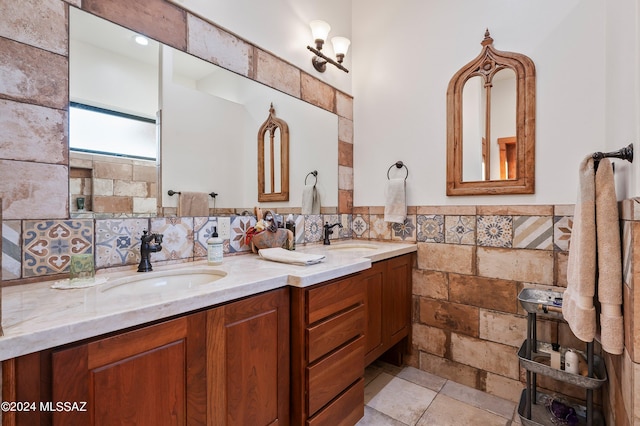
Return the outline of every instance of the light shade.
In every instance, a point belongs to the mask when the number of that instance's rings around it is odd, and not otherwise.
[[[350,45],[350,40],[344,37],[333,37],[331,40],[333,46],[334,52],[337,55],[346,55],[347,52]]]
[[[325,41],[330,31],[331,27],[327,22],[320,20],[314,20],[309,23],[312,33],[314,40],[320,40]]]
[[[147,46],[149,44],[149,40],[145,37],[141,35],[135,35],[134,37],[134,41],[138,44],[143,46]]]

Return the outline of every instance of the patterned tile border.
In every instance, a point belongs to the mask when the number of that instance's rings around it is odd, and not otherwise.
[[[249,246],[245,244],[246,234],[250,227],[255,226],[256,220],[254,216],[232,216],[231,218],[229,252],[231,253],[246,252],[251,250]]]
[[[391,240],[391,224],[384,221],[384,215],[371,214],[370,217],[370,239],[377,240]]]
[[[304,233],[305,239],[305,243],[312,243],[322,241],[323,235],[323,219],[322,215],[307,215],[305,221]]]
[[[21,277],[21,247],[21,222],[17,220],[2,221],[2,280],[6,280],[17,279]]]
[[[445,222],[444,226],[445,232],[445,242],[449,244],[474,245],[476,242],[476,216],[458,215],[445,216]]]
[[[361,238],[365,239],[369,238],[369,230],[368,215],[357,214],[352,220],[351,228],[353,232],[353,238]]]
[[[29,220],[24,221],[23,238],[22,277],[32,277],[67,272],[72,254],[93,254],[93,239],[94,233],[93,220],[54,220],[36,221]]]
[[[416,241],[416,215],[408,215],[403,224],[397,223],[391,224],[391,228],[392,234],[391,239],[395,241],[414,242]]]
[[[151,218],[151,232],[163,234],[162,251],[153,254],[156,261],[167,260],[186,259],[194,257],[194,246],[193,241],[194,221],[194,217],[183,217],[179,218],[176,217],[172,218]]]
[[[477,217],[477,246],[492,247],[511,248],[513,244],[513,216],[491,215],[481,215]]]
[[[96,254],[96,268],[101,268],[128,265],[138,264],[140,260],[140,239],[143,231],[149,229],[149,218],[134,219],[97,219],[95,222],[96,244],[95,248]]]
[[[417,242],[429,242],[442,243],[445,241],[444,234],[444,215],[435,214],[429,215],[417,215]]]
[[[514,248],[553,250],[553,220],[551,216],[513,216],[513,230],[514,234],[513,245]]]
[[[555,251],[568,251],[569,247],[571,232],[573,224],[573,216],[554,216],[553,220],[554,224],[553,232],[554,236],[553,238],[554,248]]]

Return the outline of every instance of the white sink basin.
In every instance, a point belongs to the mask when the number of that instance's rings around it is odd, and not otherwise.
[[[331,245],[327,248],[330,250],[349,251],[362,251],[375,250],[379,248],[377,245],[368,243],[346,243],[342,244]]]
[[[151,293],[157,293],[181,290],[186,290],[211,283],[225,277],[228,274],[224,271],[201,267],[196,268],[168,270],[139,273],[133,273],[133,275],[106,282],[101,290],[101,292],[111,294],[124,294],[131,295]]]

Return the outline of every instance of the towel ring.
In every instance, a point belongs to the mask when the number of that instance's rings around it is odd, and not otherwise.
[[[403,167],[406,169],[406,175],[404,179],[406,180],[408,178],[408,174],[409,174],[407,166],[401,161],[397,161],[396,163],[392,164],[389,168],[387,172],[387,177],[389,181],[390,178],[389,173],[394,166],[399,169]]]
[[[315,170],[307,174],[307,176],[305,178],[305,185],[307,184],[307,180],[309,176],[309,175],[313,175],[315,179],[314,186],[315,187],[317,183],[317,177],[318,173],[317,170]]]

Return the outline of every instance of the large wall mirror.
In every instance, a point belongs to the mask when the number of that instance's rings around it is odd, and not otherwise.
[[[493,48],[493,41],[487,29],[482,44],[483,48],[479,56],[459,70],[450,81],[447,93],[447,195],[528,194],[535,191],[535,65],[527,56],[517,53],[499,51]]]
[[[305,176],[313,169],[319,172],[318,186],[325,206],[338,206],[338,120],[337,115],[267,86],[150,39],[146,46],[137,45],[132,31],[72,7],[70,11],[70,198],[72,215],[77,215],[76,198],[86,196],[85,209],[102,217],[127,213],[134,215],[155,215],[159,208],[174,208],[178,197],[168,195],[168,190],[181,191],[215,192],[219,195],[209,203],[212,208],[246,208],[258,203],[258,173],[256,135],[271,104],[289,124],[290,194],[288,201],[271,202],[268,207],[300,207]],[[108,117],[105,128],[91,134],[77,129],[97,128],[94,122],[86,123],[86,114]],[[111,132],[130,129],[126,134]],[[131,150],[120,150],[119,144]],[[120,120],[117,125],[108,120]]]

